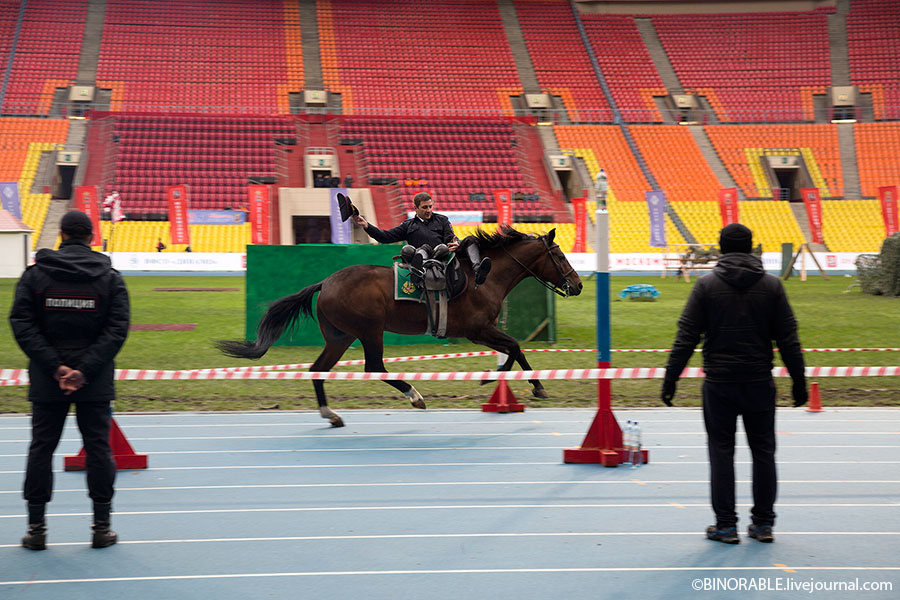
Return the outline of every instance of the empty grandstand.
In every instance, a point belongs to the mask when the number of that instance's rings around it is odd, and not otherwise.
[[[190,196],[192,252],[241,252],[266,229],[269,243],[291,243],[279,205],[280,189],[307,190],[310,217],[327,217],[326,187],[365,188],[373,220],[386,227],[403,220],[417,191],[432,191],[440,212],[459,213],[467,233],[479,222],[492,229],[498,217],[494,191],[510,190],[513,222],[525,231],[558,230],[563,248],[571,251],[575,241],[573,199],[586,197],[595,208],[594,178],[602,167],[608,178],[613,253],[671,253],[685,245],[713,243],[722,224],[721,190],[735,190],[739,219],[755,230],[767,253],[812,241],[802,190],[816,189],[821,200],[823,242],[815,251],[876,252],[886,234],[884,217],[900,179],[900,93],[896,47],[900,4],[886,0],[821,0],[716,4],[716,10],[685,2],[530,0],[445,0],[423,4],[409,0],[235,0],[134,2],[123,0],[13,0],[0,4],[0,181],[18,183],[17,203],[37,249],[57,243],[52,230],[61,211],[73,206],[73,189],[96,185],[99,199],[118,190],[126,220],[103,228],[111,252],[153,252],[170,236],[168,187],[186,184]],[[646,193],[665,192],[667,248],[650,246]],[[255,229],[248,185],[269,185],[265,227]],[[231,224],[210,224],[199,211],[238,212]],[[165,253],[185,250],[187,245],[166,243]]]

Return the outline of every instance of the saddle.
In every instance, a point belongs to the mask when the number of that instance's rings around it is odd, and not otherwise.
[[[455,254],[451,253],[446,261],[428,259],[423,262],[424,277],[419,287],[410,280],[409,264],[401,261],[393,263],[395,282],[395,300],[406,300],[425,304],[428,321],[425,333],[441,339],[446,337],[449,302],[460,296],[467,287],[467,275],[460,267]]]

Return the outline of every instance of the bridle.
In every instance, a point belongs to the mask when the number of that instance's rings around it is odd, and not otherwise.
[[[546,254],[550,259],[559,277],[557,283],[551,283],[540,277],[530,268],[509,252],[506,247],[503,248],[504,252],[542,285],[562,297],[567,297],[571,295],[572,287],[566,278],[576,270],[570,265],[568,271],[563,272],[563,267],[552,251],[559,248],[558,244],[548,242],[547,237],[541,236],[539,238],[542,242],[546,250]]]

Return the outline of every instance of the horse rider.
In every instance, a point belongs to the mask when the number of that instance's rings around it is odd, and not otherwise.
[[[383,230],[371,225],[360,215],[355,216],[356,224],[362,226],[367,235],[380,243],[391,243],[405,240],[407,244],[400,253],[403,259],[410,264],[412,274],[421,277],[423,262],[434,252],[436,258],[440,259],[442,254],[446,257],[446,251],[455,251],[461,246],[465,248],[467,256],[473,268],[476,285],[482,285],[491,269],[490,257],[481,258],[477,241],[471,237],[464,239],[461,244],[455,234],[447,216],[433,211],[434,201],[427,192],[419,192],[413,199],[417,214],[393,229]],[[442,245],[447,248],[444,252]]]

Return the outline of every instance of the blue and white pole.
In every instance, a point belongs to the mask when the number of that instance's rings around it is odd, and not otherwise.
[[[611,410],[611,379],[598,379],[598,411],[580,448],[564,449],[564,463],[598,463],[610,467],[616,467],[622,460],[622,432]],[[598,368],[609,368],[611,360],[611,328],[609,262],[609,213],[602,208],[595,211],[597,265],[595,270],[596,288],[596,300],[597,362]]]

